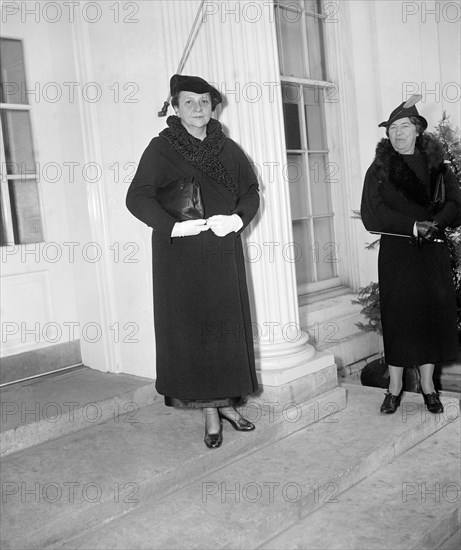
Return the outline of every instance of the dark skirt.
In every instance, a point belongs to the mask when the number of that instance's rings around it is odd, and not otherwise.
[[[441,243],[424,241],[421,247],[417,247],[414,240],[410,238],[382,236],[381,240],[378,265],[381,314],[385,357],[387,364],[401,367],[454,360],[457,356],[458,345],[456,297],[450,262],[449,250],[446,242]]]

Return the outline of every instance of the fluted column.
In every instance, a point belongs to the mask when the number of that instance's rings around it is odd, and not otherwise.
[[[315,358],[315,349],[308,343],[309,336],[300,329],[295,273],[296,248],[293,244],[286,164],[285,142],[278,58],[273,8],[269,2],[217,2],[205,3],[200,28],[183,72],[202,76],[217,86],[227,99],[218,116],[229,136],[239,143],[253,162],[260,176],[261,190],[261,210],[246,232],[244,246],[248,279],[251,298],[257,365],[263,385],[275,386],[289,382],[320,369],[327,363],[333,363],[332,356]],[[168,2],[169,15],[165,20],[168,25],[174,26],[180,14],[188,13],[191,26],[200,2]],[[170,43],[171,50],[178,47],[177,40],[166,30],[165,38],[176,43]]]

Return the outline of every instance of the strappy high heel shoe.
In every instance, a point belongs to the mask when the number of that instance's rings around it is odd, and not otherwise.
[[[255,429],[255,425],[241,416],[236,420],[229,417],[225,415],[220,411],[219,412],[220,418],[225,420],[229,422],[235,430],[240,431],[251,431]]]

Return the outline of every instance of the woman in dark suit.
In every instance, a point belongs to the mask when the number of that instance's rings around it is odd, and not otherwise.
[[[176,114],[167,119],[168,127],[152,140],[144,152],[137,171],[128,191],[126,202],[131,213],[152,228],[153,282],[157,377],[156,390],[165,397],[166,405],[202,408],[205,414],[205,444],[212,449],[222,445],[222,419],[228,420],[236,430],[249,431],[254,429],[254,425],[242,417],[235,407],[241,398],[256,391],[259,385],[256,377],[249,302],[241,237],[241,233],[253,218],[259,207],[258,181],[250,163],[238,145],[224,135],[220,123],[210,116],[222,99],[220,93],[203,79],[194,76],[174,75],[170,80],[171,102]],[[174,181],[193,177],[200,183],[205,212],[205,218],[179,222],[165,211],[157,199],[157,190]]]
[[[435,138],[424,132],[427,127],[426,119],[420,116],[414,104],[421,98],[416,96],[403,103],[392,112],[388,120],[378,125],[386,128],[387,137],[378,142],[374,161],[366,173],[361,204],[361,214],[364,225],[370,231],[388,233],[381,236],[378,265],[380,300],[385,358],[390,374],[389,388],[381,408],[382,413],[394,413],[399,406],[402,394],[402,374],[404,366],[419,366],[423,396],[428,410],[434,413],[443,412],[443,406],[433,384],[434,363],[456,359],[458,350],[456,298],[450,264],[450,258],[444,230],[448,226],[452,226],[459,213],[461,198],[456,178],[444,160],[443,148]],[[443,203],[434,200],[439,174],[443,175],[447,198]]]

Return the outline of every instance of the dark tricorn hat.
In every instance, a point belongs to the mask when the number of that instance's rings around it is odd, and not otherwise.
[[[213,101],[213,106],[217,105],[222,102],[222,97],[219,91],[203,79],[197,76],[191,76],[175,74],[170,78],[170,93],[172,97],[182,91],[187,91],[197,93],[209,93]]]
[[[395,109],[392,112],[388,120],[383,122],[378,125],[380,127],[389,127],[393,123],[398,120],[402,118],[410,117],[414,117],[418,118],[422,125],[424,130],[427,128],[428,124],[427,120],[424,117],[420,116],[415,106],[415,104],[423,97],[420,95],[413,95],[405,102],[404,102]]]

